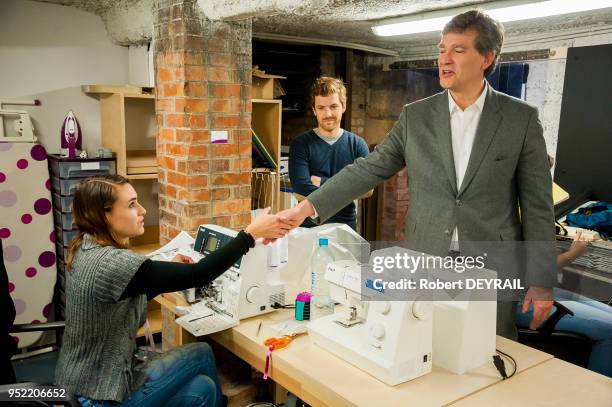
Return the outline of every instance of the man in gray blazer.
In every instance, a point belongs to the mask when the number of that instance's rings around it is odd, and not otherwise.
[[[377,184],[391,177],[406,165],[408,171],[410,204],[405,224],[406,239],[417,241],[438,241],[450,249],[461,246],[461,241],[517,241],[552,242],[554,238],[554,218],[550,170],[547,163],[547,154],[537,110],[522,101],[497,92],[488,85],[484,77],[495,69],[503,42],[503,26],[480,11],[472,10],[454,17],[444,28],[439,46],[439,76],[444,92],[405,106],[398,120],[384,141],[366,158],[360,158],[333,177],[296,207],[279,213],[281,219],[297,227],[307,216],[323,221]],[[526,270],[528,288],[524,302],[524,312],[533,304],[535,314],[531,324],[533,330],[548,317],[552,307],[552,287],[555,278],[554,261],[553,254],[543,253],[531,261],[531,270]],[[515,339],[516,303],[502,301],[498,306],[498,334]]]

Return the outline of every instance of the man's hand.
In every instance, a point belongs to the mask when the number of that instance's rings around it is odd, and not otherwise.
[[[528,290],[524,300],[523,301],[522,312],[526,313],[529,309],[530,304],[533,304],[533,317],[529,327],[532,330],[536,330],[540,325],[543,322],[549,317],[553,304],[553,292],[552,288],[537,287],[533,286],[528,288]]]
[[[310,178],[312,183],[313,184],[318,187],[322,186],[321,185],[321,178],[317,176],[312,175]]]
[[[287,222],[283,222],[277,215],[271,215],[270,212],[271,208],[269,207],[260,211],[257,217],[246,227],[245,232],[249,233],[255,240],[261,237],[265,238],[264,243],[278,239],[286,235],[292,228]]]
[[[276,214],[281,221],[292,226],[293,229],[301,225],[306,218],[315,214],[314,208],[310,202],[306,198],[295,207],[290,209],[284,210]]]

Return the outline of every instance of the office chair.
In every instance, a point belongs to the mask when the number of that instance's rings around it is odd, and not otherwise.
[[[592,346],[592,340],[584,335],[573,332],[558,330],[554,330],[557,323],[564,315],[575,315],[572,311],[560,303],[554,301],[555,312],[536,330],[532,330],[528,328],[518,328],[518,341],[523,344],[537,349],[553,355],[557,358],[582,367],[587,368],[589,358]]]

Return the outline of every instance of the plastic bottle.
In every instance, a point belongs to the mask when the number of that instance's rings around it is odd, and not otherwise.
[[[326,269],[328,264],[334,261],[331,251],[328,246],[328,238],[319,238],[318,245],[311,259],[311,289],[312,297],[311,302],[310,319],[313,320],[326,315],[332,314],[334,310],[334,304],[330,296],[330,291],[329,284],[325,278]]]

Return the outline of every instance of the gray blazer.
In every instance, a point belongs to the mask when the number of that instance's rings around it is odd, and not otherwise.
[[[554,216],[550,173],[545,144],[537,109],[518,99],[499,93],[489,86],[463,184],[457,189],[453,156],[447,91],[404,106],[402,113],[385,140],[366,158],[360,158],[333,177],[308,197],[323,221],[380,182],[390,178],[406,165],[408,171],[410,204],[405,223],[405,235],[408,240],[423,241],[440,241],[448,249],[454,228],[458,227],[460,241],[554,241]],[[527,284],[550,288],[554,283],[555,271],[549,256],[531,264],[532,270],[527,270]]]

